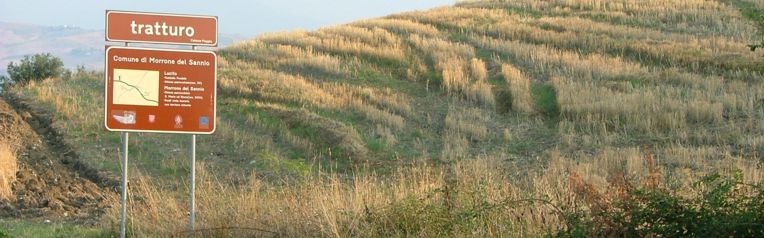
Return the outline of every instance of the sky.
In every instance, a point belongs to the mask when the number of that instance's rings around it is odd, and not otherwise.
[[[293,0],[221,0],[217,1],[185,0],[53,0],[46,1],[35,0],[0,0],[0,21],[50,26],[66,25],[96,30],[104,29],[105,10],[120,10],[209,15],[219,16],[219,33],[236,34],[248,36],[254,36],[261,33],[277,31],[287,31],[297,29],[305,29],[310,30],[325,26],[347,23],[355,20],[378,17],[406,11],[423,10],[435,7],[453,5],[457,0]]]

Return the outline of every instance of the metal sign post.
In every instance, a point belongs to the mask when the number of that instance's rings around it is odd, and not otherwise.
[[[190,205],[189,228],[191,233],[191,237],[195,237],[195,178],[196,172],[195,174],[196,148],[196,135],[192,133],[191,137],[190,154],[191,161],[190,178]],[[192,50],[196,50],[196,46],[192,46]]]
[[[191,161],[190,176],[190,211],[189,226],[191,237],[194,237],[195,231],[195,178],[196,172],[195,174],[196,148],[196,135],[191,135],[190,154]]]
[[[122,169],[121,192],[121,197],[120,226],[120,237],[124,238],[126,234],[126,229],[127,199],[128,171],[128,148],[129,132],[122,132],[122,163],[123,167]]]

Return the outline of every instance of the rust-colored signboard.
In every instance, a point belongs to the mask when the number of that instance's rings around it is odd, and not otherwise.
[[[124,47],[111,46],[106,49],[105,94],[105,128],[110,131],[209,134],[214,133],[216,122],[216,54],[212,52]]]
[[[218,42],[217,33],[217,17],[213,16],[201,16],[170,14],[121,11],[106,10],[106,41],[116,41],[150,43],[176,44],[189,45],[216,46]]]

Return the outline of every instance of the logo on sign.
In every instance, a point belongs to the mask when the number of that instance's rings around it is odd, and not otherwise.
[[[156,120],[156,116],[152,114],[150,115],[148,115],[148,119],[150,123],[154,123]]]
[[[201,116],[199,119],[199,126],[201,129],[205,129],[209,128],[209,118],[206,116]]]
[[[183,120],[181,116],[180,115],[176,115],[174,119],[175,123],[175,128],[182,128],[182,124]]]
[[[132,125],[136,123],[136,113],[133,111],[125,111],[116,110],[112,111],[112,116],[117,122],[128,125]]]

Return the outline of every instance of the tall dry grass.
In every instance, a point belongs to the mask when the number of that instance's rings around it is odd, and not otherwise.
[[[0,199],[12,199],[12,184],[15,180],[18,167],[17,161],[15,155],[9,146],[6,142],[0,141]]]
[[[469,157],[472,146],[472,142],[484,142],[490,139],[491,134],[489,130],[489,122],[491,119],[491,114],[483,109],[479,108],[470,108],[453,105],[449,107],[444,122],[444,126],[441,138],[442,142],[441,158],[446,160],[465,159]]]
[[[684,72],[676,68],[649,68],[622,58],[595,54],[584,55],[568,51],[514,41],[506,41],[488,37],[471,38],[476,44],[505,54],[509,61],[522,68],[523,72],[538,78],[549,79],[557,90],[559,103],[564,117],[583,126],[584,131],[604,130],[613,132],[622,131],[634,131],[647,134],[673,132],[673,136],[682,135],[677,131],[685,131],[692,126],[724,123],[723,117],[725,113],[739,115],[748,115],[757,114],[754,101],[763,93],[758,85],[748,89],[741,88],[745,83],[725,80],[721,77]]]
[[[276,45],[269,44],[256,40],[250,40],[227,47],[219,52],[223,55],[254,63],[255,62],[266,65],[278,67],[306,74],[327,75],[334,77],[337,76],[347,76],[346,66],[351,66],[345,62],[346,65],[337,57],[316,51],[312,46],[305,49],[296,46],[276,44]]]
[[[627,0],[607,1],[589,1],[585,0],[561,1],[544,1],[523,0],[519,1],[481,1],[467,2],[458,5],[465,8],[476,8],[485,11],[480,8],[501,8],[524,9],[525,11],[542,12],[546,15],[570,15],[584,17],[617,25],[628,25],[658,29],[663,31],[702,35],[720,35],[735,38],[741,40],[748,40],[753,38],[756,31],[752,23],[746,20],[738,10],[733,6],[722,2],[702,0],[682,1],[668,1],[652,0],[635,2]]]
[[[399,36],[381,28],[374,27],[370,29],[368,28],[359,27],[348,25],[341,25],[343,26],[338,26],[323,28],[314,33],[318,36],[323,38],[342,37],[354,41],[362,42],[377,46],[395,45],[400,44],[400,40]]]
[[[376,45],[357,40],[349,37],[333,34],[327,34],[313,33],[302,31],[290,32],[270,33],[264,34],[256,39],[269,44],[274,44],[291,45],[306,48],[311,47],[321,51],[339,54],[348,54],[360,56],[374,57],[397,62],[401,62],[405,60],[405,51],[401,44],[397,43],[393,44]]]
[[[434,70],[439,73],[442,78],[441,86],[450,94],[460,96],[470,101],[491,107],[495,106],[495,98],[492,91],[492,87],[487,81],[487,69],[484,61],[475,57],[475,49],[471,45],[445,40],[440,38],[424,37],[417,35],[411,35],[408,40],[414,47],[426,53],[431,58]]]
[[[528,195],[526,191],[512,185],[498,165],[498,160],[488,159],[478,159],[461,162],[457,162],[448,169],[426,164],[400,169],[385,177],[368,174],[346,178],[336,174],[315,174],[284,185],[273,185],[259,179],[254,172],[248,184],[236,185],[218,180],[201,166],[198,171],[197,196],[197,227],[199,234],[208,237],[271,236],[306,237],[391,237],[410,236],[421,237],[446,236],[501,236],[509,234],[540,235],[560,221],[551,208],[543,205],[513,204],[513,200],[519,200]],[[132,181],[129,211],[131,218],[130,232],[135,236],[160,237],[185,234],[186,230],[187,199],[183,196],[176,197],[145,176]],[[108,211],[110,217],[117,218],[120,211],[116,207]],[[543,218],[548,224],[540,223]],[[530,210],[534,215],[528,216]]]
[[[476,141],[485,139],[490,135],[487,127],[488,123],[491,119],[489,113],[477,108],[464,108],[452,106],[449,110],[446,116],[445,121],[446,130],[458,132],[465,134],[472,140],[476,140]]]
[[[692,186],[703,176],[715,173],[730,175],[740,171],[746,183],[759,185],[764,177],[764,171],[747,159],[717,152],[713,149],[673,147],[652,151],[648,148],[629,147],[623,148],[608,147],[593,154],[580,153],[565,155],[558,150],[550,150],[544,157],[549,160],[546,168],[527,168],[524,162],[506,162],[501,158],[483,157],[452,161],[448,165],[422,164],[397,169],[385,176],[362,173],[349,178],[333,173],[318,173],[284,183],[274,184],[261,180],[254,171],[247,184],[235,184],[220,180],[200,166],[197,185],[197,234],[207,237],[273,236],[386,237],[479,236],[483,237],[536,236],[554,232],[567,226],[569,210],[590,211],[595,204],[587,203],[587,194],[618,195],[609,190],[617,181],[635,185],[647,184],[674,191],[680,196],[690,196],[703,187]],[[130,230],[135,236],[160,237],[186,234],[187,198],[167,189],[144,175],[132,181],[129,211],[132,218]],[[697,167],[685,160],[688,156],[701,161],[718,158],[718,162],[708,165],[711,169]],[[119,211],[117,206],[107,211],[110,219],[117,219]],[[578,190],[583,182],[589,191],[585,194]]]
[[[358,21],[350,24],[352,25],[370,28],[377,27],[385,29],[389,31],[394,32],[400,34],[415,34],[429,36],[436,36],[440,34],[440,31],[432,25],[423,24],[418,22],[400,19],[382,18],[377,19],[371,19]]]
[[[531,113],[535,112],[533,100],[531,92],[531,80],[516,67],[509,64],[502,64],[501,69],[501,73],[509,87],[512,97],[512,105],[513,109],[523,113]]]
[[[606,10],[599,10],[595,12],[581,12],[568,8],[557,8],[553,6],[580,5],[593,4],[586,1],[572,1],[558,4],[553,2],[538,3],[526,1],[513,2],[499,1],[485,1],[478,3],[464,4],[463,7],[437,9],[421,14],[404,14],[397,17],[433,24],[445,25],[454,31],[471,32],[512,40],[520,40],[536,44],[545,44],[583,52],[592,52],[619,55],[650,64],[681,66],[699,70],[711,70],[708,68],[754,69],[761,60],[756,54],[745,51],[746,45],[756,41],[756,27],[744,17],[734,7],[709,1],[704,1],[693,4],[672,3],[661,1],[651,1],[648,5],[667,5],[663,7],[649,7],[650,19],[644,22],[632,16],[611,21],[602,19],[607,18],[607,14],[619,13],[625,15],[629,13]],[[686,14],[695,10],[699,11],[698,15],[668,17],[673,13],[668,9],[682,9],[679,14]],[[499,8],[510,7],[511,14],[502,13]],[[526,12],[543,16],[529,18]],[[544,5],[538,9],[536,13],[534,5]]]
[[[601,23],[587,19],[572,17],[547,17],[536,20],[515,17],[502,19],[497,23],[488,27],[480,27],[481,31],[488,35],[536,43],[551,44],[569,49],[575,49],[581,52],[592,52],[624,56],[644,63],[692,67],[704,69],[696,65],[701,64],[706,67],[751,68],[752,62],[761,61],[753,54],[744,50],[753,37],[746,39],[733,38],[721,36],[713,36],[699,37],[693,34],[682,34]],[[745,61],[735,59],[739,57],[747,59]]]

